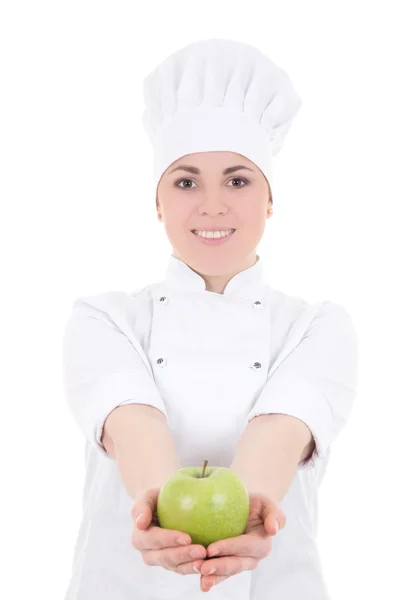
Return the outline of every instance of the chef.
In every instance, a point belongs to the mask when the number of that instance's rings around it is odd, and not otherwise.
[[[325,472],[333,443],[347,422],[356,394],[358,378],[358,339],[351,316],[342,305],[326,300],[314,304],[271,287],[266,276],[266,263],[256,250],[272,212],[273,195],[272,158],[279,152],[301,102],[287,74],[254,46],[229,40],[211,39],[192,43],[168,57],[144,81],[145,110],[142,121],[153,145],[157,217],[163,224],[172,249],[164,279],[131,292],[113,291],[76,298],[66,325],[63,346],[64,387],[68,405],[86,441],[82,521],[76,543],[71,576],[65,600],[197,600],[208,591],[215,600],[329,600],[317,544],[318,489]],[[261,505],[263,533],[218,541],[203,551],[202,558],[167,569],[162,557],[175,550],[145,551],[140,545],[154,518],[146,501],[146,490],[136,497],[140,479],[127,484],[129,473],[151,473],[161,458],[166,461],[173,443],[175,450],[174,468],[207,464],[232,468],[241,476],[253,501]],[[154,414],[154,429],[146,429],[140,410]],[[124,446],[115,437],[116,423],[124,424]],[[220,552],[214,559],[207,553],[211,548]],[[134,526],[140,511],[142,523]],[[278,521],[275,533],[272,516]],[[112,451],[112,441],[120,445]]]

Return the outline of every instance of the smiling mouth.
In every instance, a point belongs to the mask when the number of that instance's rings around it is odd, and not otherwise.
[[[227,230],[200,230],[191,230],[192,233],[198,237],[208,240],[219,239],[223,239],[232,235],[237,229],[232,228]]]

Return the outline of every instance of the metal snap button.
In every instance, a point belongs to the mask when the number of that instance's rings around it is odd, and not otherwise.
[[[159,367],[164,367],[166,364],[166,360],[163,358],[158,358],[156,362],[157,362],[157,365],[161,366]]]
[[[255,307],[257,307],[261,305],[262,303],[262,302],[257,300],[257,301],[254,302],[252,306]]]
[[[165,305],[169,302],[169,298],[165,296],[163,296],[159,298],[159,302],[164,305]]]
[[[254,362],[252,366],[252,367],[254,370],[258,370],[262,366],[260,362]]]

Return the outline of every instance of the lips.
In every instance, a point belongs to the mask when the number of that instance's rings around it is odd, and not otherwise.
[[[192,231],[193,234],[199,242],[208,245],[216,245],[214,246],[220,245],[226,243],[231,239],[234,234],[236,230],[231,230],[231,232],[223,236],[219,237],[204,237],[193,232]]]
[[[196,228],[192,230],[191,231],[191,232],[200,231],[212,232],[217,231],[227,231],[236,230],[235,228],[219,227],[214,227],[210,228]]]
[[[235,229],[231,229],[229,230],[192,230],[192,233],[197,236],[195,237],[200,237],[203,239],[220,239],[222,238],[231,236],[235,231]]]

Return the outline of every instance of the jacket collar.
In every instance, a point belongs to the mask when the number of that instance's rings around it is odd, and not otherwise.
[[[233,297],[250,298],[256,300],[264,295],[265,289],[267,285],[263,277],[264,271],[263,261],[258,254],[257,259],[254,265],[238,273],[230,279],[223,293],[218,295]],[[183,261],[175,257],[171,253],[167,268],[166,281],[170,288],[179,291],[206,292],[210,294],[217,294],[206,289],[206,284],[203,278],[192,269]]]

